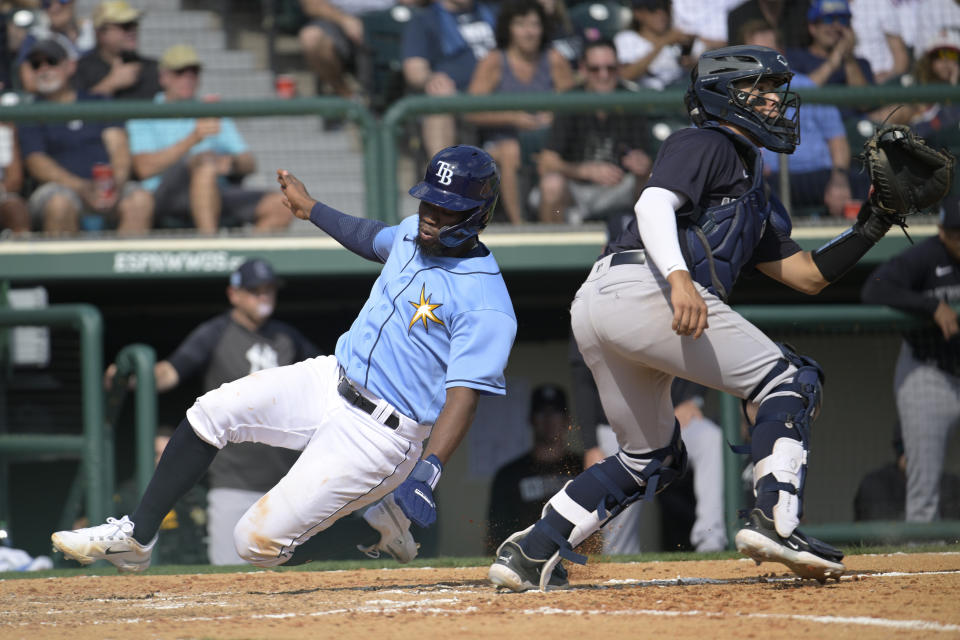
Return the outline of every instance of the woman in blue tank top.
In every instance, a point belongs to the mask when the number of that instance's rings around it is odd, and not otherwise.
[[[511,0],[503,4],[495,29],[497,47],[478,63],[469,87],[469,93],[476,95],[496,93],[565,91],[573,85],[574,79],[570,64],[560,53],[550,47],[544,28],[546,18],[541,4],[536,0]],[[552,121],[552,114],[548,112],[530,113],[522,111],[497,111],[472,114],[465,119],[479,127],[484,146],[498,164],[501,172],[501,201],[511,224],[523,223],[523,209],[518,180],[518,174],[522,164],[521,140],[540,140]]]

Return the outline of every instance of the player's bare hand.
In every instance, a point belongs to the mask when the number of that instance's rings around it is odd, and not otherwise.
[[[283,204],[297,217],[305,220],[309,219],[311,210],[317,201],[311,197],[307,191],[305,186],[301,181],[286,170],[277,169],[277,179],[283,194]]]
[[[671,273],[667,279],[671,286],[671,303],[674,313],[672,328],[679,336],[691,336],[695,339],[700,337],[708,326],[707,317],[708,313],[706,303],[696,288],[688,271],[679,270]]]
[[[934,313],[934,320],[941,330],[945,340],[948,340],[960,331],[960,327],[958,327],[958,318],[957,314],[950,305],[943,301],[940,301]]]

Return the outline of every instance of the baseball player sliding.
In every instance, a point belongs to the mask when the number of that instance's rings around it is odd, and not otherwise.
[[[704,52],[694,70],[685,102],[695,127],[675,132],[662,146],[635,209],[636,217],[593,267],[571,305],[572,327],[578,346],[597,383],[603,407],[619,443],[620,451],[586,470],[548,501],[539,522],[510,536],[499,548],[488,577],[496,585],[518,591],[567,585],[561,558],[584,562],[572,549],[634,501],[651,497],[685,471],[686,455],[669,395],[675,375],[734,395],[752,404],[751,443],[756,503],[735,539],[738,550],[757,561],[780,561],[801,577],[823,580],[843,574],[842,552],[799,531],[811,427],[820,405],[823,373],[816,362],[772,341],[725,303],[740,273],[758,271],[801,292],[815,294],[847,272],[889,229],[898,217],[867,201],[852,228],[814,252],[805,252],[790,238],[791,221],[780,202],[764,191],[760,147],[791,154],[798,141],[799,98],[788,89],[792,75],[785,58],[774,50],[757,46],[736,46]]]
[[[409,520],[426,527],[437,519],[432,492],[446,463],[473,421],[479,394],[505,394],[504,368],[516,333],[516,317],[497,262],[477,237],[488,222],[499,193],[499,172],[489,155],[476,147],[460,146],[444,149],[431,160],[424,179],[409,191],[420,200],[419,215],[406,218],[396,226],[346,215],[312,199],[301,182],[285,170],[277,171],[286,206],[300,219],[309,219],[351,251],[384,266],[355,322],[339,339],[333,356],[318,357],[287,366],[261,371],[222,386],[198,398],[176,430],[136,511],[98,526],[52,534],[53,546],[84,565],[103,558],[124,571],[146,570],[162,519],[174,504],[205,472],[220,449],[228,442],[257,442],[303,451],[289,472],[244,514],[234,531],[235,549],[244,560],[263,568],[287,563],[302,544],[343,516],[392,494],[375,507],[383,536],[376,547],[408,559],[417,553],[409,533]],[[309,560],[309,549],[301,549],[295,563]]]

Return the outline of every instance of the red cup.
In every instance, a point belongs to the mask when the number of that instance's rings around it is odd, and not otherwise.
[[[858,200],[851,200],[845,204],[843,211],[843,217],[847,219],[856,219],[862,205],[862,202]]]
[[[294,78],[292,75],[284,74],[278,74],[275,79],[275,90],[277,98],[288,99],[295,97],[296,93],[296,83]]]

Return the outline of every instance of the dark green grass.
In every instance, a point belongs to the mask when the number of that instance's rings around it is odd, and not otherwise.
[[[271,569],[262,569],[247,565],[216,566],[208,565],[170,565],[153,567],[142,575],[222,574],[235,573],[354,570],[360,569],[409,568],[435,567],[439,568],[478,567],[489,565],[491,557],[455,557],[421,558],[404,565],[391,560],[352,560],[315,562],[293,567],[279,567]],[[610,562],[625,563],[629,562],[688,561],[738,559],[742,557],[735,550],[709,553],[685,552],[663,552],[621,556],[592,555],[590,562]],[[118,571],[110,565],[101,562],[89,567],[77,568],[63,568],[33,572],[0,572],[0,580],[15,579],[84,576],[116,576]],[[843,550],[847,555],[942,552],[960,552],[960,543],[925,543],[916,545],[882,546],[843,546]]]

